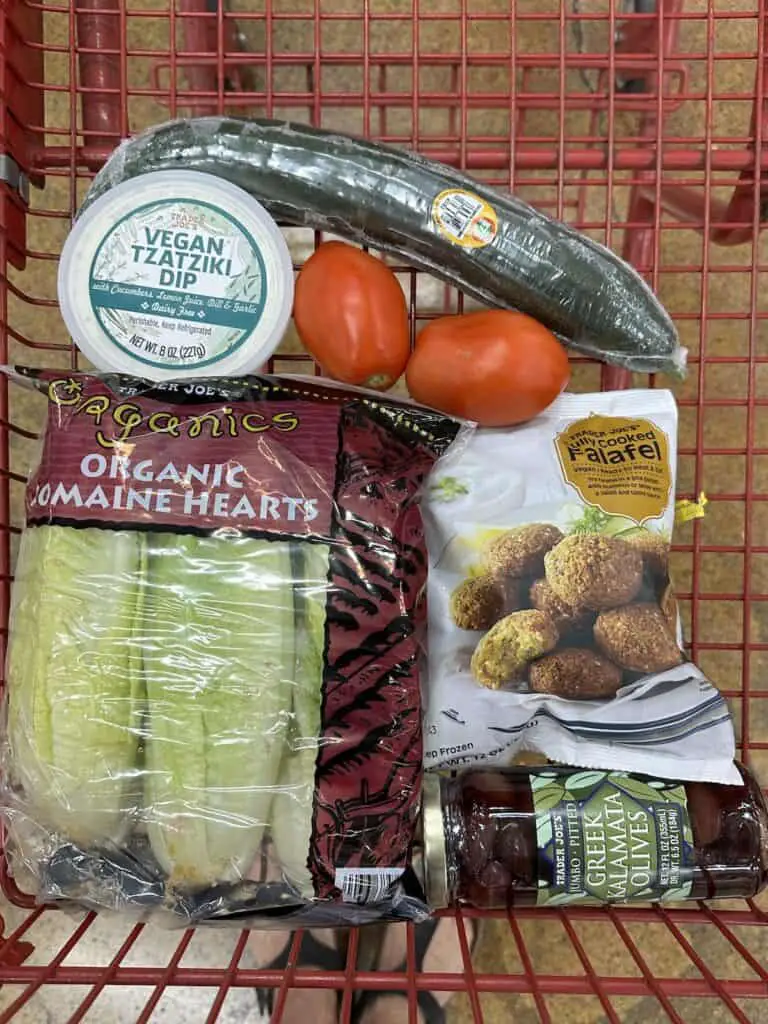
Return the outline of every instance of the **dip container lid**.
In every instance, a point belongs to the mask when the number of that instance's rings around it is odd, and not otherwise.
[[[183,170],[152,172],[121,183],[94,202],[75,223],[65,243],[59,265],[58,294],[62,315],[77,346],[96,367],[156,380],[184,377],[234,376],[260,368],[279,346],[291,313],[294,283],[291,256],[281,231],[266,210],[244,190],[211,174]]]

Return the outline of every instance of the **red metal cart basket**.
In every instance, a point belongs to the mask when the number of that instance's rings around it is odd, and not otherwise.
[[[70,366],[75,360],[55,305],[57,255],[87,182],[120,138],[145,125],[171,117],[226,111],[291,117],[411,146],[518,193],[620,250],[646,275],[675,316],[690,354],[691,374],[678,391],[681,408],[680,486],[683,495],[708,494],[708,516],[679,529],[673,567],[694,659],[726,690],[736,715],[743,756],[768,781],[768,254],[758,231],[768,211],[766,0],[496,0],[231,0],[46,0],[0,0],[0,341],[4,361]],[[535,1021],[768,1021],[768,904],[756,902],[696,907],[497,914],[473,963],[466,939],[466,917],[459,920],[465,964],[461,974],[417,972],[411,934],[406,972],[373,973],[357,962],[359,935],[351,933],[346,970],[321,974],[295,967],[299,936],[286,971],[255,971],[244,954],[248,932],[164,932],[88,916],[83,921],[31,906],[7,881],[0,942],[0,1021],[255,1020],[254,985],[273,987],[277,1020],[290,987],[321,987],[342,990],[342,1020],[349,1019],[353,994],[365,989],[405,989],[413,1022],[418,989],[457,991],[457,1019]],[[4,625],[24,474],[32,456],[40,409],[2,390],[0,394],[0,613]],[[413,324],[462,304],[462,297],[402,266]],[[580,361],[573,374],[578,388],[627,385],[628,376]],[[298,263],[314,243],[314,237],[295,229],[288,233]],[[295,348],[276,360],[286,370],[304,358]]]

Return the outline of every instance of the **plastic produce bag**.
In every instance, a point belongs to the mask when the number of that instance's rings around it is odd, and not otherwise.
[[[37,387],[50,399],[41,460],[27,488],[27,517],[12,596],[4,749],[4,809],[12,871],[40,900],[73,900],[88,907],[167,913],[180,922],[234,919],[336,923],[420,916],[425,905],[409,859],[420,796],[422,754],[418,667],[423,626],[426,561],[419,497],[423,477],[461,430],[457,421],[412,405],[300,378],[263,378],[155,385],[125,377],[17,371],[12,375]]]
[[[686,659],[668,565],[674,516],[677,409],[671,392],[648,389],[584,395],[562,395],[538,418],[511,430],[477,431],[463,449],[448,456],[431,476],[425,513],[430,559],[429,590],[429,647],[426,766],[438,768],[511,762],[519,752],[531,751],[570,765],[652,774],[673,779],[738,784],[733,726],[725,699],[696,666]]]

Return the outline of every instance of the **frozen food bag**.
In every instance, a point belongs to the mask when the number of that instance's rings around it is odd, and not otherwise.
[[[425,518],[430,556],[426,766],[433,769],[485,763],[507,764],[525,750],[575,766],[643,772],[683,780],[737,783],[734,732],[727,704],[715,686],[686,658],[668,567],[674,517],[677,411],[672,393],[661,389],[562,395],[540,417],[514,429],[477,431],[463,450],[451,454],[431,473]]]
[[[4,810],[11,869],[19,884],[40,898],[147,914],[163,911],[177,921],[344,923],[418,916],[426,911],[410,859],[423,770],[419,674],[425,622],[426,549],[419,501],[424,477],[461,430],[457,421],[408,403],[315,380],[269,377],[151,384],[125,376],[16,370],[10,376],[42,391],[49,401],[40,462],[27,484],[26,517],[12,593],[3,748]]]

